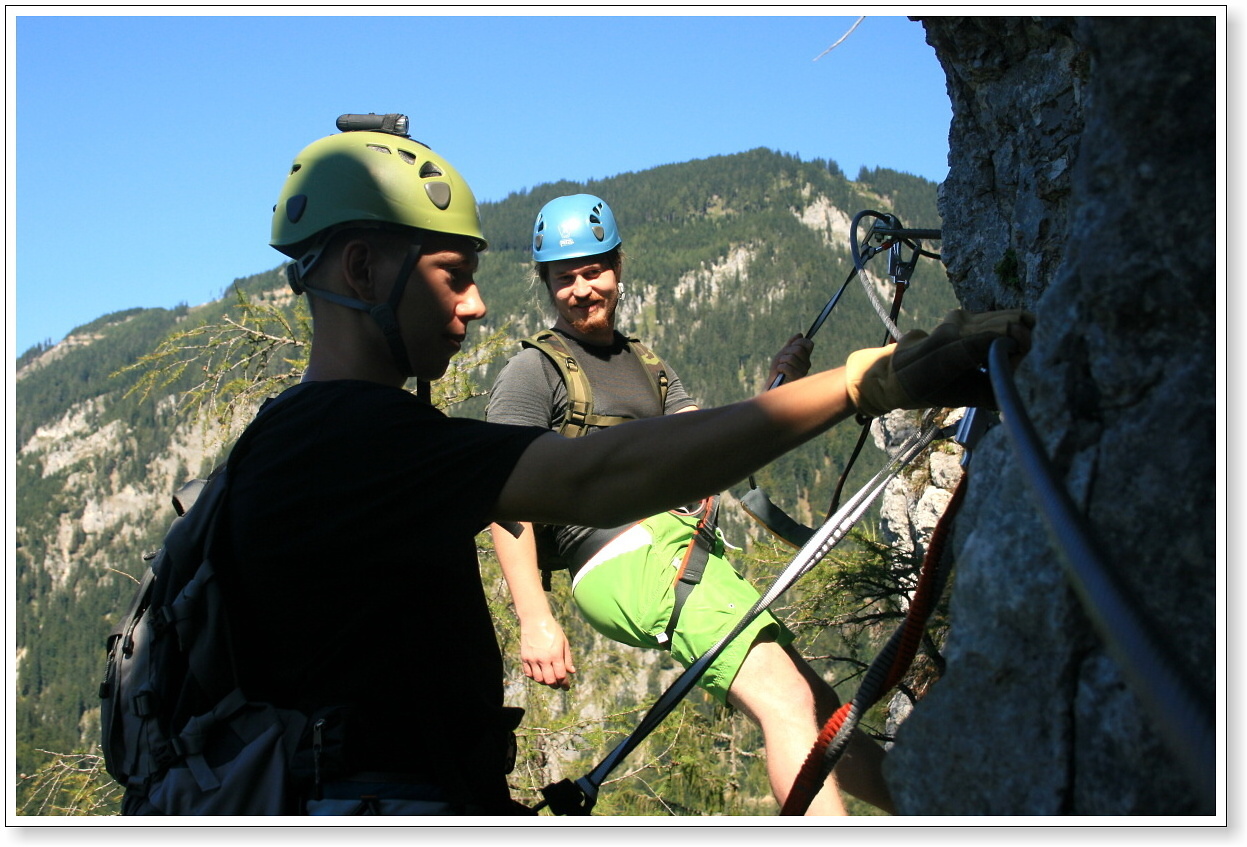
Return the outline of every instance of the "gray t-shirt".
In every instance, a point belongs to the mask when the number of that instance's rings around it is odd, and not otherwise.
[[[643,364],[636,357],[624,336],[616,331],[614,343],[608,346],[587,345],[560,332],[593,387],[594,414],[640,419],[673,413],[697,404],[687,393],[679,378],[664,360],[663,366],[669,381],[665,408],[661,408]],[[507,362],[492,387],[486,415],[490,422],[542,427],[557,430],[563,421],[567,403],[567,390],[556,365],[538,349],[525,348]],[[593,530],[583,527],[556,527],[555,534],[558,550],[565,555],[580,545]]]

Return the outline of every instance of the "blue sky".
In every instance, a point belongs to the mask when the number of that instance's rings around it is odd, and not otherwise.
[[[59,341],[79,325],[119,309],[197,304],[220,297],[232,280],[277,267],[282,258],[267,245],[270,212],[290,160],[309,141],[335,132],[334,119],[344,112],[407,112],[414,136],[450,159],[484,202],[559,179],[588,180],[763,146],[805,158],[832,158],[853,178],[860,167],[886,166],[940,181],[947,173],[947,132],[951,113],[942,72],[920,24],[899,16],[867,16],[835,50],[824,53],[853,27],[859,15],[809,15],[825,6],[791,7],[798,15],[776,14],[786,7],[731,7],[733,17],[642,16],[631,12],[658,7],[618,7],[603,16],[578,7],[537,7],[548,14],[527,16],[473,15],[474,7],[423,8],[420,16],[365,15],[300,17],[245,14],[255,7],[195,7],[230,13],[217,16],[128,16],[86,17],[54,14],[57,7],[8,7],[7,280],[10,360],[41,340]]]

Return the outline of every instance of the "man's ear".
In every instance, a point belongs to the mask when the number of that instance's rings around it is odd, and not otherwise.
[[[342,248],[339,259],[342,276],[349,290],[357,299],[369,303],[377,303],[376,278],[376,266],[379,254],[374,245],[362,238],[351,238]]]

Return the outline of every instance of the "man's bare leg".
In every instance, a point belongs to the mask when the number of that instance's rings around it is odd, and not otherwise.
[[[833,773],[843,791],[890,814],[896,813],[892,798],[882,773],[882,765],[886,752],[881,745],[860,730],[855,730],[839,760]],[[818,716],[818,732],[842,704],[834,689],[790,646],[783,648],[815,694]]]
[[[729,702],[757,723],[763,732],[769,777],[773,794],[782,806],[823,725],[839,706],[839,700],[834,691],[792,650],[770,641],[758,641],[750,650],[729,691]],[[892,811],[891,800],[879,769],[884,752],[870,739],[855,735],[837,767],[808,808],[807,815],[847,815],[839,794],[837,780],[850,793],[888,812]]]

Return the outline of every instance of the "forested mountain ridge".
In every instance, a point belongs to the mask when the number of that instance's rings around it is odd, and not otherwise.
[[[187,419],[178,396],[198,378],[193,368],[156,396],[125,395],[139,374],[113,375],[153,349],[170,330],[217,319],[232,307],[236,291],[280,302],[287,294],[279,266],[229,285],[222,299],[198,307],[121,310],[77,329],[59,345],[27,351],[17,360],[16,425],[15,627],[17,772],[29,771],[40,763],[39,750],[89,750],[98,741],[98,687],[105,637],[143,569],[142,553],[156,548],[172,514],[168,497],[184,479],[205,473],[224,448],[222,432],[204,422]],[[896,215],[908,227],[939,228],[934,183],[885,169],[865,170],[849,181],[835,164],[758,149],[579,184],[567,182],[537,187],[480,207],[489,244],[478,277],[490,313],[476,331],[481,339],[503,327],[517,339],[550,323],[550,312],[529,278],[529,231],[537,210],[553,196],[585,191],[607,198],[620,222],[626,256],[622,323],[667,359],[702,405],[720,404],[759,392],[771,357],[792,334],[804,331],[853,269],[846,236],[854,214],[867,209]],[[856,439],[856,428],[846,427],[763,470],[758,480],[802,520],[817,519]],[[882,344],[884,329],[856,280],[816,339],[815,367],[836,367],[853,348]],[[929,325],[956,302],[938,262],[921,261],[906,295],[901,328]],[[604,715],[622,706],[582,684],[574,698]],[[885,261],[876,260],[867,279],[885,303],[893,296]],[[482,416],[483,396],[451,409],[455,415]],[[476,378],[486,388],[503,362],[490,362]],[[633,684],[640,694],[660,690],[652,677]]]

